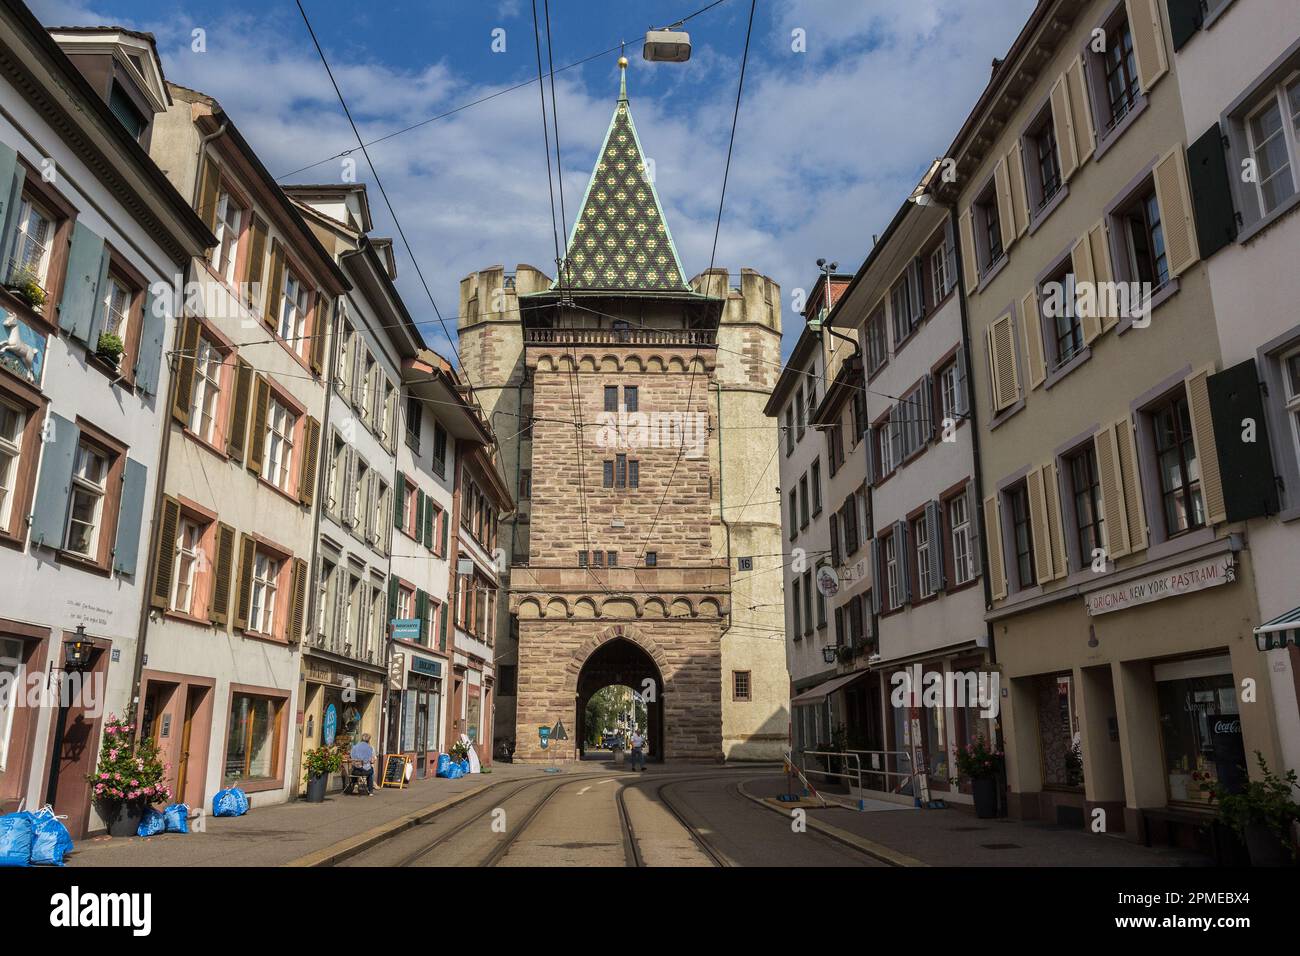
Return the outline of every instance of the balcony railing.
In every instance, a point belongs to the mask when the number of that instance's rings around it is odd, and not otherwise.
[[[716,344],[716,330],[630,328],[626,329],[588,328],[558,329],[535,329],[526,329],[525,337],[527,344],[549,344],[570,345],[593,344],[681,346],[712,346]]]

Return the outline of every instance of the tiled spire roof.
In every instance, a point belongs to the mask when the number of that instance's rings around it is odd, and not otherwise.
[[[652,178],[646,174],[645,158],[632,118],[626,91],[626,59],[620,60],[621,71],[620,96],[568,242],[564,288],[585,291],[690,292]],[[551,288],[563,287],[558,278]]]

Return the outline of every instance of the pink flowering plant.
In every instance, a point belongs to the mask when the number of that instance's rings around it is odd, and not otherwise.
[[[964,747],[959,747],[957,751],[957,766],[960,776],[975,779],[993,777],[1002,769],[1004,755],[1002,751],[993,748],[985,736],[981,733]]]
[[[94,802],[103,805],[138,804],[143,806],[171,802],[171,792],[165,781],[169,767],[162,759],[155,743],[148,737],[137,744],[133,742],[134,723],[131,714],[127,714],[120,718],[112,713],[108,716],[104,731],[104,736],[96,769],[87,778],[91,784]]]

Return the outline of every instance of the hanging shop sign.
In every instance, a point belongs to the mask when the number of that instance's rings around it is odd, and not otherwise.
[[[406,665],[406,656],[398,651],[391,655],[389,662],[388,685],[391,690],[399,690],[403,688]]]
[[[417,618],[410,619],[392,619],[390,623],[392,628],[392,638],[419,641],[421,634],[421,621]]]
[[[331,703],[326,709],[322,725],[322,731],[324,742],[326,746],[333,746],[337,735],[338,715],[335,705]]]
[[[1191,593],[1235,581],[1235,568],[1231,553],[1127,582],[1121,585],[1092,592],[1084,596],[1088,613],[1095,616],[1172,597]]]

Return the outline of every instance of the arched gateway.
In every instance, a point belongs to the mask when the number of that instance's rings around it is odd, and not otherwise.
[[[586,712],[588,702],[597,691],[612,685],[629,686],[645,702],[648,724],[649,758],[662,760],[664,735],[663,709],[665,688],[660,669],[651,655],[639,644],[622,636],[604,641],[589,653],[578,674],[576,686],[575,740],[580,752],[587,737]]]

